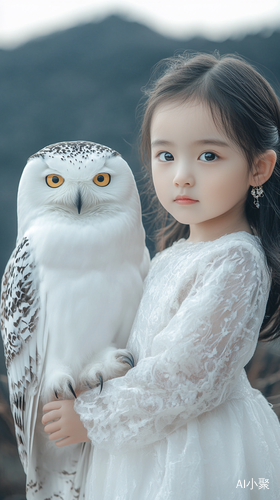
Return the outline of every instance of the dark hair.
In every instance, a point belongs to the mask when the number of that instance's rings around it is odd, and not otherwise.
[[[245,207],[247,219],[253,231],[261,240],[272,275],[272,284],[259,340],[270,341],[280,337],[280,171],[279,156],[280,108],[278,98],[269,83],[248,63],[239,56],[231,55],[223,56],[207,54],[185,54],[164,60],[160,64],[160,70],[164,64],[164,71],[146,91],[148,96],[141,131],[141,152],[145,167],[150,171],[151,146],[150,141],[150,127],[153,114],[157,106],[166,101],[184,101],[192,99],[205,102],[209,108],[216,126],[223,129],[229,138],[236,143],[243,152],[248,162],[249,169],[253,169],[254,159],[269,149],[273,149],[277,155],[277,161],[272,175],[264,185],[264,196],[261,200],[260,210],[256,208],[249,188]],[[189,226],[180,223],[172,218],[161,206],[157,200],[155,207],[161,227],[157,232],[157,251],[162,250],[181,238],[189,238]],[[156,202],[156,196],[153,187],[152,204]],[[150,186],[152,181],[150,172]]]

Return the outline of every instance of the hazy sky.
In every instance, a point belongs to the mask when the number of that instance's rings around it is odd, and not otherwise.
[[[166,35],[185,38],[199,33],[215,40],[226,38],[231,35],[235,36],[249,32],[256,32],[265,28],[272,29],[280,25],[280,0],[0,0],[0,47],[13,47],[31,38],[69,27],[81,23],[101,19],[108,14],[117,13],[125,15],[128,19],[137,20]]]

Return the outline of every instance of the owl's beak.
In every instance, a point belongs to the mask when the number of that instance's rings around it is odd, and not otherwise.
[[[81,194],[79,189],[78,192],[76,200],[76,204],[75,204],[77,208],[79,214],[80,214],[82,205],[82,199]]]

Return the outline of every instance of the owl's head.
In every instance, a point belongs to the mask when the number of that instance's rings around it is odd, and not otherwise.
[[[96,143],[81,141],[57,143],[46,147],[30,157],[23,171],[18,190],[18,236],[22,237],[26,230],[37,220],[44,218],[44,220],[68,220],[80,222],[89,222],[96,216],[103,217],[113,216],[120,212],[129,212],[138,218],[140,209],[140,201],[134,177],[128,165],[116,151]]]

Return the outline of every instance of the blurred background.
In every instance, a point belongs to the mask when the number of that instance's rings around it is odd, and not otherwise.
[[[137,141],[141,116],[135,112],[142,96],[141,88],[148,82],[153,66],[161,59],[187,50],[238,54],[257,67],[280,96],[280,2],[273,0],[227,0],[174,1],[130,0],[47,0],[0,0],[0,223],[1,227],[0,252],[0,270],[2,274],[16,241],[16,198],[19,179],[28,157],[46,145],[60,141],[87,140],[104,144],[120,152],[134,172],[142,200],[148,248],[154,255],[153,236],[146,207],[145,180],[141,167]],[[0,500],[24,500],[25,478],[18,457],[8,399],[7,382],[2,345],[0,342]],[[246,368],[250,383],[265,395],[279,418],[280,408],[280,342],[259,343],[254,356]]]

